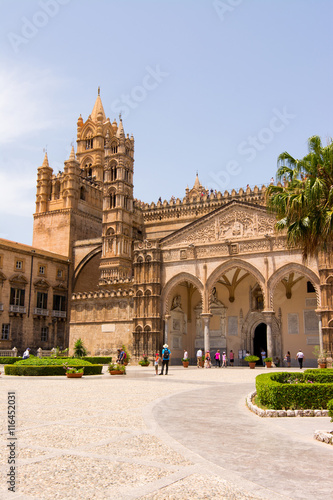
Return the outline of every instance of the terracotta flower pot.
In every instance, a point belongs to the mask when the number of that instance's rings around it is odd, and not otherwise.
[[[189,365],[189,361],[184,362],[186,361],[181,362],[183,363],[184,368],[187,368]]]
[[[83,375],[83,373],[66,373],[67,378],[81,378]]]
[[[111,370],[109,371],[110,375],[122,375],[126,372],[119,370]]]
[[[267,368],[271,368],[272,362],[267,362],[265,363]]]
[[[249,362],[249,365],[250,369],[254,369],[256,365],[256,362]]]

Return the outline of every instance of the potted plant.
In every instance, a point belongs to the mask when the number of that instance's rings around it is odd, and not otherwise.
[[[273,358],[272,357],[268,357],[263,360],[267,368],[271,368]]]
[[[66,371],[66,377],[69,378],[80,378],[82,377],[84,372],[84,368],[77,368],[68,366],[68,364],[64,364],[63,366]]]
[[[182,362],[184,367],[187,368],[189,365],[189,358],[182,358]]]
[[[326,359],[328,355],[326,350],[322,349],[322,351],[319,346],[315,346],[313,353],[317,359],[319,368],[326,368]]]
[[[253,355],[249,355],[244,358],[249,364],[250,369],[254,369],[256,365],[256,362],[259,361],[260,358],[257,356]]]
[[[125,375],[126,373],[126,367],[123,365],[117,363],[111,362],[110,362],[108,366],[108,370],[111,376],[112,375]]]
[[[150,362],[148,358],[148,355],[143,355],[142,359],[139,361],[139,365],[144,366],[142,367],[149,366]]]

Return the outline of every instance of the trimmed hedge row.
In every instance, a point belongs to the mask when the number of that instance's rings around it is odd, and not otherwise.
[[[328,375],[330,382],[320,382],[320,379],[324,378],[324,374],[315,372],[314,374],[304,373],[293,373],[284,372],[276,373],[271,373],[256,376],[256,385],[257,395],[260,403],[271,409],[326,409],[329,400],[333,398],[333,379]],[[290,379],[293,383],[284,383],[281,381]],[[312,381],[307,384],[306,381]]]
[[[88,361],[76,358],[71,358],[63,359],[46,357],[44,358],[40,358],[31,356],[28,359],[22,360],[16,363],[16,366],[23,366],[21,365],[30,366],[61,366],[65,365],[73,366],[82,365],[87,366],[92,364]]]
[[[1,365],[17,363],[15,362],[22,360],[22,357],[11,357],[7,356],[9,357],[0,357],[0,363]]]
[[[5,371],[5,375],[26,376],[65,376],[66,372],[62,365],[41,365],[37,366],[27,365],[20,365],[7,365],[4,367]],[[84,375],[97,375],[102,373],[103,365],[84,365],[75,365],[76,369],[84,368]]]
[[[106,365],[113,361],[111,356],[86,356],[82,358],[83,360],[88,361],[93,364],[101,364]]]

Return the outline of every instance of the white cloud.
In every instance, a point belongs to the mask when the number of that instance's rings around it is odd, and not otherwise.
[[[60,77],[50,70],[46,69],[33,68],[32,66],[23,65],[14,69],[3,63],[0,70],[0,143],[5,144],[10,143],[16,140],[31,136],[31,134],[58,126],[63,122],[63,117],[53,118],[58,116],[56,111],[59,105],[59,99],[54,95],[70,83],[69,81]]]
[[[34,204],[36,188],[36,176],[31,175],[31,173],[35,167],[27,165],[22,169],[22,163],[18,163],[17,161],[12,161],[7,164],[7,168],[0,171],[0,214],[7,214],[31,217],[31,215],[34,211]]]

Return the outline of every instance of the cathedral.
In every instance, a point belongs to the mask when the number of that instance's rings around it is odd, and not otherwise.
[[[23,319],[15,338],[2,338],[8,345],[30,343],[32,348],[51,348],[61,344],[72,349],[76,339],[81,338],[90,355],[113,354],[124,343],[135,358],[145,355],[152,356],[166,342],[171,350],[173,360],[180,360],[185,349],[193,359],[197,349],[235,353],[235,364],[240,364],[245,352],[259,355],[262,349],[276,360],[282,360],[288,350],[294,359],[296,352],[302,348],[309,366],[315,363],[313,351],[316,346],[332,351],[333,333],[333,308],[332,297],[333,265],[331,255],[321,255],[304,263],[300,249],[287,249],[285,235],[275,233],[275,217],[265,208],[265,186],[221,192],[204,189],[196,175],[193,187],[184,189],[184,198],[147,203],[133,198],[134,138],[125,133],[122,119],[111,121],[106,117],[99,92],[87,121],[80,116],[77,122],[77,148],[72,150],[62,172],[54,173],[49,164],[47,154],[37,172],[36,210],[34,215],[33,244],[31,250],[53,263],[55,282],[33,275],[24,277],[24,272],[0,272],[1,283],[9,289],[6,300],[0,297],[4,324],[10,325],[17,315]],[[36,320],[38,286],[49,290],[49,297],[45,297],[43,325],[54,329],[48,338],[40,339],[40,327],[30,327],[29,338],[24,330],[24,312],[7,311],[7,299],[10,304],[14,276],[26,279],[20,287],[37,289],[31,300]],[[62,297],[66,307],[63,316],[54,314],[54,296]],[[4,263],[9,242],[0,239],[0,264]],[[54,319],[64,321],[58,337]],[[62,268],[67,278],[57,276]]]

